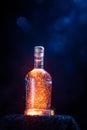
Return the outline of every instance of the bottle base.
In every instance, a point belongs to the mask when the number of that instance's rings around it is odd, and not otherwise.
[[[49,110],[51,109],[46,110],[48,109],[27,109],[26,111],[25,109],[24,115],[37,116],[49,116],[54,115],[54,110],[53,109]]]

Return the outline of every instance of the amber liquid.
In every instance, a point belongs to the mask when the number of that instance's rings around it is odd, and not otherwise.
[[[52,83],[52,79],[49,73],[47,72],[43,69],[41,69],[35,68],[26,75],[25,80],[27,81],[26,88],[26,109],[48,109],[46,110],[50,109],[51,105],[51,97]]]
[[[51,97],[52,83],[52,79],[49,73],[47,72],[43,69],[44,65],[44,47],[40,46],[36,46],[34,49],[34,69],[27,74],[25,78],[26,84],[26,105],[25,114],[28,115],[52,115],[50,108],[51,106]]]

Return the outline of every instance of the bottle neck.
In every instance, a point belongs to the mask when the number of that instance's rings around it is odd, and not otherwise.
[[[36,46],[34,49],[34,68],[38,68],[43,69],[44,67],[44,47],[40,46]]]
[[[35,56],[34,61],[34,68],[39,68],[43,69],[44,67],[44,59],[43,58],[39,59],[41,58],[36,58]]]

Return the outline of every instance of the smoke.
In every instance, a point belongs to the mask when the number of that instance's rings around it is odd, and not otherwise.
[[[29,21],[24,17],[19,17],[16,22],[19,27],[25,32],[27,32],[27,33],[31,31],[31,27]]]
[[[38,4],[42,4],[44,1],[45,0],[35,0]]]
[[[32,18],[28,20],[27,18],[23,17],[19,17],[16,22],[19,27],[25,32],[28,33],[32,33],[33,37],[33,39],[39,41],[40,38],[42,42],[43,41],[48,41],[48,46],[50,50],[52,48],[52,52],[64,55],[69,52],[70,53],[74,50],[71,50],[80,44],[83,46],[83,40],[86,40],[87,26],[87,4],[86,0],[71,0],[63,1],[65,0],[60,1],[56,0],[52,1],[48,1],[43,4],[44,1],[42,0],[38,0],[35,2],[39,3],[38,2],[42,3],[43,7],[44,8],[39,7],[34,9],[34,11],[32,15]],[[80,55],[82,54],[79,51]],[[83,26],[85,26],[85,30],[84,28]],[[79,40],[80,41],[82,42],[79,43]],[[47,36],[49,37],[46,37]],[[79,36],[81,37],[78,37]],[[76,44],[78,45],[75,45]],[[68,52],[67,51],[68,49]],[[81,51],[82,53],[82,50]]]
[[[63,101],[61,102],[69,102],[79,96],[83,90],[82,85],[82,81],[83,83],[81,76],[79,76],[78,71],[78,64],[81,65],[85,62],[87,61],[87,13],[87,1],[85,0],[59,0],[50,1],[48,0],[47,1],[41,0],[36,0],[36,5],[37,3],[42,4],[37,7],[37,4],[35,7],[31,18],[19,17],[16,22],[19,27],[25,32],[29,35],[32,33],[32,37],[34,41],[43,41],[43,44],[46,40],[47,41],[45,45],[47,48],[48,46],[48,51],[51,55],[51,58],[53,58],[53,62],[57,64],[52,65],[53,69],[53,73],[55,72],[58,77],[59,75],[56,70],[58,70],[62,69],[63,71],[60,76],[61,80],[59,85],[61,86],[58,91],[60,91],[61,95],[59,95],[61,100],[62,100],[62,95],[64,95]],[[55,78],[55,87],[56,85],[58,80],[59,79]],[[83,69],[84,64],[83,66],[80,66],[80,69]],[[68,81],[69,79],[70,77],[70,82]],[[40,45],[42,45],[41,42]]]

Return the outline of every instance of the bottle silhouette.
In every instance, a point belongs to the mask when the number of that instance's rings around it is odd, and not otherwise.
[[[50,75],[47,71],[44,70],[44,47],[40,46],[35,46],[34,49],[34,69],[29,72],[28,73],[25,78],[26,88],[26,106],[24,114],[27,115],[52,115],[53,111],[53,110],[49,109],[51,108],[51,99],[52,83],[52,79]]]

